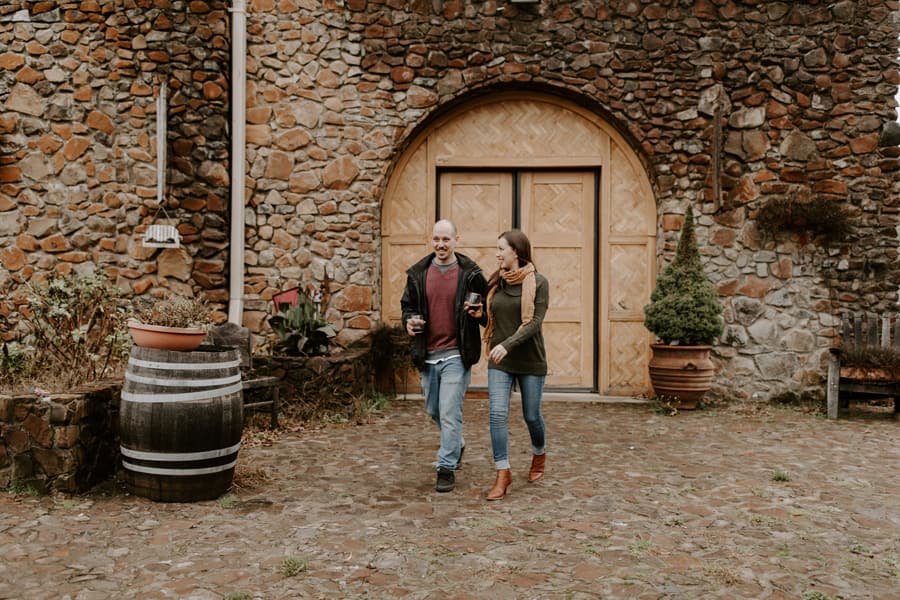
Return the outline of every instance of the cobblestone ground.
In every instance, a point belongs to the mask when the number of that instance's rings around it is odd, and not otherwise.
[[[236,489],[218,501],[164,505],[128,495],[113,484],[78,497],[29,497],[0,493],[0,598],[32,599],[185,598],[312,598],[505,599],[576,598],[671,599],[827,598],[900,599],[900,423],[887,413],[867,412],[834,422],[798,409],[731,407],[665,416],[648,405],[610,405],[552,402],[545,405],[549,439],[546,481],[531,485],[524,481],[530,459],[526,430],[519,416],[510,426],[514,485],[503,501],[488,503],[483,498],[493,479],[485,400],[468,400],[465,411],[467,450],[454,492],[438,495],[433,488],[437,435],[418,402],[401,399],[369,424],[287,432],[266,444],[242,449]]]

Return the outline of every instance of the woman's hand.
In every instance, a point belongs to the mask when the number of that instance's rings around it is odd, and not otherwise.
[[[504,346],[500,344],[491,349],[489,356],[490,360],[497,364],[499,364],[502,360],[508,353]]]

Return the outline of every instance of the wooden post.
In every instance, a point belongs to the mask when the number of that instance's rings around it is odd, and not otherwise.
[[[827,398],[827,419],[837,419],[839,415],[839,391],[840,365],[839,356],[836,352],[832,352],[829,358],[827,380],[827,388],[826,392]]]
[[[721,186],[722,174],[722,109],[721,105],[716,105],[713,124],[712,143],[711,147],[712,157],[712,194],[713,208],[716,212],[721,208],[722,184]]]
[[[868,314],[867,319],[868,329],[866,342],[864,348],[874,349],[879,347],[878,339],[880,331],[880,324],[878,316],[873,314]]]

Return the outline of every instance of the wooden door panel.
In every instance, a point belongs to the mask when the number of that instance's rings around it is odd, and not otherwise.
[[[448,172],[441,174],[439,217],[450,219],[456,225],[460,238],[457,250],[476,261],[482,269],[486,279],[497,269],[495,254],[498,235],[512,226],[513,174],[506,172]],[[487,358],[483,357],[472,369],[471,386],[478,388],[487,388]]]
[[[608,220],[609,230],[612,235],[631,235],[656,236],[656,217],[655,204],[648,201],[648,194],[639,171],[640,166],[628,158],[620,145],[614,144],[611,148],[611,166],[606,172],[610,173],[610,192],[614,201],[610,202]]]
[[[595,188],[593,172],[580,171],[522,172],[520,180],[521,229],[530,237],[535,265],[550,281],[550,304],[544,326],[545,344],[551,369],[546,383],[548,387],[593,389],[594,385],[594,256],[595,225],[594,220]]]
[[[608,343],[611,351],[602,354],[607,361],[608,371],[608,386],[603,393],[613,395],[627,395],[644,393],[647,389],[648,383],[647,365],[650,359],[650,347],[648,341],[648,333],[642,322],[623,322],[611,321],[609,328],[609,333]]]
[[[585,335],[579,322],[571,321],[567,322],[555,320],[551,322],[545,321],[543,332],[548,363],[548,373],[545,385],[557,388],[572,387],[580,388],[587,387],[584,380],[583,373],[585,366],[591,367],[590,356],[585,356],[582,342]]]
[[[457,227],[460,238],[458,250],[476,261],[485,273],[486,279],[496,268],[495,250],[498,235],[512,226],[512,173],[494,172],[448,172],[441,175],[439,217],[452,220]]]
[[[643,324],[643,306],[648,302],[652,284],[650,274],[654,248],[646,236],[618,236],[611,237],[607,244],[608,267],[606,271],[607,299],[606,309],[607,333],[600,338],[606,346],[606,351],[599,354],[602,393],[617,395],[642,393],[649,388],[649,376],[647,367],[649,360],[649,347],[652,337]]]
[[[383,287],[385,291],[384,308],[385,319],[391,322],[399,323],[402,317],[400,303],[406,284],[406,270],[430,251],[430,247],[420,241],[406,244],[395,242],[389,245],[385,245],[383,249],[384,257],[384,264],[391,267],[384,270],[383,275],[387,280]]]
[[[584,222],[585,210],[583,205],[585,188],[592,192],[593,183],[589,174],[579,173],[570,174],[542,173],[524,174],[522,180],[523,187],[530,184],[530,199],[533,203],[529,210],[522,211],[528,215],[528,226],[531,233],[563,245],[580,246],[586,231],[593,229],[593,222]],[[581,234],[574,237],[573,233]]]
[[[554,314],[555,319],[564,321],[581,322],[583,317],[582,299],[586,292],[592,296],[592,279],[585,280],[582,276],[586,268],[590,272],[592,265],[584,265],[580,250],[575,248],[538,248],[534,253],[534,259],[538,270],[548,279],[550,286],[550,309]]]
[[[609,274],[609,309],[610,315],[626,316],[643,320],[643,306],[649,299],[650,292],[648,278],[650,257],[647,252],[646,242],[639,240],[630,243],[626,241],[618,240],[609,244],[610,265]]]
[[[396,178],[392,187],[390,201],[386,202],[382,235],[390,241],[391,236],[412,236],[418,241],[425,241],[424,233],[431,231],[431,216],[433,212],[433,202],[429,200],[429,193],[426,177],[413,176],[412,174],[426,171],[427,159],[426,145],[420,143],[403,167],[403,172],[406,176]]]

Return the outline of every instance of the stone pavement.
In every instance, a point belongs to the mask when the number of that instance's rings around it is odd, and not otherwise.
[[[767,598],[780,599],[841,598],[886,600],[900,596],[900,423],[887,413],[864,413],[834,422],[798,409],[740,406],[664,416],[648,405],[611,405],[553,402],[544,406],[548,429],[548,471],[545,481],[530,486],[524,479],[530,459],[526,430],[517,410],[510,427],[514,482],[506,499],[490,503],[482,500],[493,479],[485,400],[468,400],[465,408],[467,451],[455,492],[435,494],[433,466],[438,436],[418,402],[399,400],[370,424],[285,432],[269,443],[243,448],[235,492],[216,501],[187,504],[160,504],[130,496],[113,484],[79,497],[33,497],[0,493],[0,598],[105,600],[110,598],[271,599],[291,598],[524,599],[582,598],[647,599]]]

